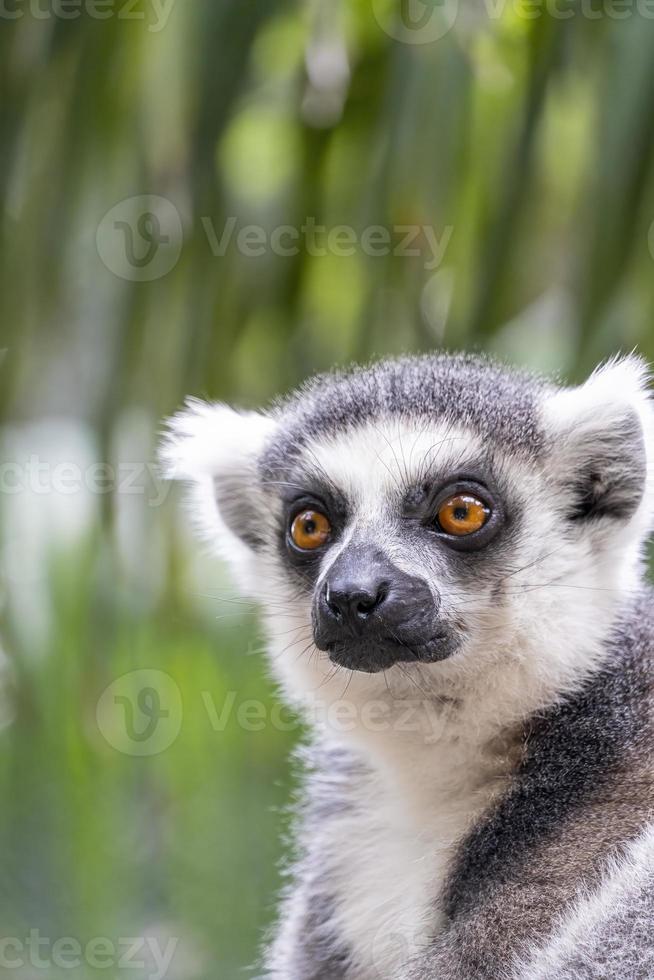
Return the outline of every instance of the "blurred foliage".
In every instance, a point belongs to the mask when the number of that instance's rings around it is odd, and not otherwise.
[[[213,731],[202,697],[272,700],[259,655],[243,656],[257,637],[214,565],[195,561],[174,500],[158,489],[151,468],[160,420],[189,393],[251,404],[270,399],[312,373],[355,358],[442,346],[490,350],[522,364],[578,379],[607,354],[636,347],[654,358],[651,324],[654,290],[654,22],[645,3],[416,0],[136,0],[6,0],[0,15],[0,277],[2,460],[25,467],[35,454],[49,463],[140,465],[136,494],[117,481],[110,492],[39,492],[29,480],[22,493],[3,494],[2,555],[6,696],[1,715],[0,935],[23,936],[35,927],[51,938],[159,934],[181,937],[169,980],[231,978],[253,959],[279,883],[275,868],[283,807],[291,795],[285,757],[297,734],[267,724],[263,732],[247,731],[231,717],[222,731]],[[94,719],[98,698],[109,683],[137,667],[166,671],[183,692],[184,724],[175,745],[154,758],[125,757],[103,742]],[[147,282],[147,263],[125,263],[127,246],[143,257],[157,227],[176,258],[172,268]],[[303,229],[312,224],[332,231],[332,248],[315,248]],[[290,250],[269,242],[285,226],[295,229],[301,247]],[[368,234],[389,235],[387,254],[373,255],[361,245]],[[426,42],[419,14],[442,19],[441,37]],[[148,195],[147,222],[140,225],[130,199]],[[408,231],[416,254],[394,254]],[[178,238],[167,222],[170,211],[182,221]],[[60,975],[90,976],[89,966]]]

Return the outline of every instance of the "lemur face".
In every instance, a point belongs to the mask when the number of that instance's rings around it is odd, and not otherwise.
[[[273,531],[280,575],[310,611],[314,643],[335,665],[374,673],[402,662],[436,663],[453,655],[469,633],[468,620],[477,621],[506,565],[507,550],[518,526],[521,503],[512,492],[500,458],[493,459],[481,441],[463,427],[446,423],[397,417],[362,422],[346,431],[311,436],[304,452],[293,450],[286,465],[274,464],[275,443],[261,461],[263,486],[276,489],[276,526]]]
[[[563,662],[564,638],[574,636],[583,648],[611,615],[617,597],[630,587],[650,518],[647,454],[650,418],[643,366],[635,358],[609,365],[578,389],[564,389],[477,358],[440,356],[384,362],[349,374],[319,378],[267,414],[239,414],[226,407],[195,404],[174,420],[164,455],[176,472],[196,483],[196,505],[204,529],[230,559],[245,591],[259,599],[269,626],[273,656],[285,659],[288,672],[303,661],[369,674],[420,667],[431,672],[474,671],[478,665],[527,657],[536,640],[551,646],[551,662],[541,669],[574,672],[575,664]]]

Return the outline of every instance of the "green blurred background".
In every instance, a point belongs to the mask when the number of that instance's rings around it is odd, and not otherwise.
[[[302,733],[287,715],[277,716],[251,609],[236,601],[225,571],[192,541],[177,490],[162,485],[154,470],[160,421],[189,393],[251,405],[266,401],[320,368],[375,355],[442,347],[490,350],[516,362],[577,379],[607,354],[636,347],[653,357],[654,239],[654,3],[442,0],[5,0],[0,8],[0,150],[1,468],[0,935],[25,944],[1,948],[0,973],[15,977],[159,976],[151,962],[136,970],[116,962],[127,937],[177,943],[168,980],[233,980],[255,961],[258,941],[272,917],[293,778],[286,757]],[[104,971],[88,952],[77,967],[73,947],[52,947],[66,937],[109,940],[117,951]]]

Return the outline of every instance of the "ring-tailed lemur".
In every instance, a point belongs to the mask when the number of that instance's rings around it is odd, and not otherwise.
[[[302,855],[285,898],[277,937],[267,954],[266,976],[280,980],[556,980],[654,978],[654,781],[652,771],[652,663],[654,608],[644,577],[643,550],[652,520],[652,417],[645,366],[635,358],[613,361],[578,388],[564,388],[470,355],[397,359],[316,379],[264,413],[195,402],[173,420],[163,454],[172,472],[195,485],[194,511],[204,531],[232,564],[244,593],[260,601],[273,668],[287,696],[310,710],[316,730],[300,833]]]

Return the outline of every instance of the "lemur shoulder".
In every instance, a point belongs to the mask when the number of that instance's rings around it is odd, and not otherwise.
[[[652,692],[654,605],[645,577],[644,549],[653,519],[653,419],[646,367],[633,356],[606,364],[579,387],[565,387],[473,356],[439,354],[390,360],[318,378],[264,412],[249,412],[193,401],[171,423],[163,454],[171,473],[191,482],[193,513],[203,532],[231,564],[242,592],[260,603],[272,668],[285,696],[316,718],[314,744],[305,751],[307,792],[297,828],[302,852],[283,900],[278,931],[265,956],[265,976],[279,980],[547,980],[654,977],[654,808]],[[314,712],[316,699],[333,710]]]

